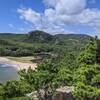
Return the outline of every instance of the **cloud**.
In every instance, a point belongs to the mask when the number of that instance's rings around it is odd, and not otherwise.
[[[30,8],[18,8],[17,11],[20,15],[20,19],[23,19],[27,21],[31,22],[35,24],[40,22],[41,16],[41,15]]]
[[[55,7],[57,4],[58,0],[43,0],[43,3],[48,7]]]
[[[81,26],[83,25],[89,27],[90,27],[95,30],[95,32],[99,33],[100,31],[100,10],[96,8],[86,8],[87,4],[87,0],[43,0],[43,2],[46,6],[46,8],[43,13],[39,13],[30,8],[18,8],[17,11],[20,15],[20,19],[24,19],[22,20],[32,23],[35,28],[36,29],[40,29],[51,33],[64,32],[62,33],[69,32],[73,32],[69,30],[68,31],[65,27],[68,25],[72,25],[71,24],[77,25],[77,24]]]
[[[86,25],[94,29],[96,33],[99,33],[100,31],[100,11],[97,9],[85,9],[82,13],[77,16],[77,19],[80,24]]]
[[[59,25],[59,23],[63,25],[74,24],[76,24],[85,25],[85,26],[93,28],[95,31],[95,32],[99,33],[100,31],[100,10],[96,9],[97,8],[89,9],[91,8],[86,8],[86,4],[87,2],[88,1],[84,0],[59,0],[60,1],[54,0],[54,2],[51,0],[44,0],[46,6],[47,4],[49,7],[49,8],[45,10],[45,15],[46,15],[48,20],[53,21],[53,23],[58,23]],[[95,3],[95,0],[92,0],[90,1]]]
[[[11,28],[14,28],[14,25],[10,23],[10,24],[7,25]]]
[[[47,6],[52,7],[56,10],[57,13],[64,14],[73,14],[80,13],[83,9],[84,11],[84,9],[86,6],[86,0],[44,0],[45,5],[49,5]]]
[[[45,16],[46,16],[48,20],[52,21],[54,23],[58,23],[62,24],[60,23],[65,24],[78,24],[87,25],[91,27],[98,26],[100,26],[99,22],[100,24],[100,11],[97,9],[84,9],[81,13],[72,15],[62,14],[58,14],[52,9],[47,9],[45,12]]]
[[[96,0],[90,0],[89,3],[91,4],[95,4],[96,2]]]

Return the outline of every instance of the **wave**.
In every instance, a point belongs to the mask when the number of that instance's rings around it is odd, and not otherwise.
[[[0,68],[6,68],[16,66],[14,65],[1,63],[0,66]]]

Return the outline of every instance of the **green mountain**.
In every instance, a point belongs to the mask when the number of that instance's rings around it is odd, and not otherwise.
[[[32,31],[27,34],[18,34],[4,33],[0,33],[0,55],[9,56],[9,55],[12,56],[12,55],[15,56],[23,56],[21,55],[26,56],[33,55],[34,53],[49,52],[58,53],[58,54],[62,52],[62,53],[66,51],[69,52],[78,52],[82,50],[92,37],[87,35],[81,34],[62,34],[52,35],[42,31],[36,30],[37,31]]]
[[[30,42],[43,43],[49,43],[51,40],[52,42],[53,36],[47,33],[42,31],[36,30],[37,31],[32,31],[28,33],[28,36],[25,40],[25,41]]]
[[[22,42],[37,43],[51,43],[59,45],[68,45],[73,44],[71,45],[78,44],[84,44],[88,42],[92,37],[89,36],[84,34],[63,34],[51,35],[48,33],[42,31],[36,30],[37,31],[32,31],[27,34],[18,34],[4,33],[0,33],[0,40],[2,41],[6,41],[10,40],[8,41]]]
[[[88,41],[93,37],[87,36],[89,35],[79,34],[58,34],[54,36],[54,40],[55,44],[59,44],[68,45],[73,45],[80,44],[84,44],[88,43]]]
[[[27,34],[20,34],[8,33],[0,33],[0,39],[9,40],[16,41],[20,41],[26,38],[27,36]]]

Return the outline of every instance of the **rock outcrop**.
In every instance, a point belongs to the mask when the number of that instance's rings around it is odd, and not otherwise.
[[[52,99],[55,100],[73,100],[72,90],[73,91],[74,91],[74,87],[70,87],[66,86],[64,87],[62,87],[58,89],[56,89],[56,96]]]

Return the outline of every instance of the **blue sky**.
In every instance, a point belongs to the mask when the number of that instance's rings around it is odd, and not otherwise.
[[[63,33],[67,34],[68,33],[80,33],[92,35],[96,35],[100,36],[100,0],[0,0],[0,32],[7,32],[22,33],[26,33],[29,31],[37,29],[42,30],[48,32],[52,34]]]
[[[19,14],[17,13],[17,9],[21,7],[25,7],[34,9],[36,11],[40,12],[40,13],[44,11],[44,6],[41,1],[42,0],[0,0],[0,32],[21,32],[20,28],[28,28],[27,24],[26,26],[24,22],[24,21],[19,19]]]

